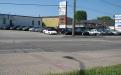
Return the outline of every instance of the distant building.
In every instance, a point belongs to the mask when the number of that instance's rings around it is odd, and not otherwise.
[[[80,25],[82,25],[86,28],[105,28],[109,26],[104,22],[99,20],[83,20],[75,24]]]
[[[46,17],[42,17],[42,21],[44,26],[49,27],[57,27],[58,25],[58,20],[59,22],[58,16],[44,16]]]
[[[42,27],[42,18],[40,17],[24,16],[16,15],[4,14],[0,14],[0,26],[7,26],[9,25],[13,26],[11,25],[20,26],[37,26]]]
[[[5,26],[9,26],[7,25],[14,26],[12,25],[19,26],[28,26],[41,27],[45,26],[46,27],[53,27],[58,28],[56,27],[63,28],[67,28],[65,27],[69,28],[72,28],[72,21],[73,19],[69,17],[64,17],[67,19],[60,18],[60,16],[50,16],[40,17],[24,16],[16,15],[4,14],[0,14],[0,27]],[[83,20],[81,21],[77,23],[76,22],[76,27],[80,27],[93,28],[105,28],[109,26],[114,26],[112,22],[110,23],[103,22],[99,20]],[[119,19],[114,19],[116,20],[115,23],[116,21],[115,26],[115,30],[116,28],[117,25],[119,29],[120,25],[117,20],[121,20]],[[67,23],[67,27],[66,25]]]
[[[59,16],[44,16],[46,17],[42,17],[42,20],[43,24],[47,27],[53,27],[57,28],[59,25]],[[72,18],[68,17],[67,18],[67,25],[72,25]]]
[[[76,22],[75,27],[83,27],[88,29],[99,28],[104,28],[108,27],[108,25],[101,21],[97,20],[83,20],[79,22]],[[72,23],[71,23],[67,25],[67,28],[72,28],[73,27]]]

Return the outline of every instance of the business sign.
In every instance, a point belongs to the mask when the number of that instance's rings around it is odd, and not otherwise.
[[[121,15],[115,15],[115,30],[121,31]]]
[[[59,4],[59,15],[66,15],[66,14],[67,10],[66,12],[67,8],[67,1],[61,1]]]
[[[59,24],[58,22],[59,28],[66,28],[67,22],[67,1],[65,0],[60,2],[59,3]]]
[[[121,15],[115,15],[115,19],[117,20],[121,19]]]

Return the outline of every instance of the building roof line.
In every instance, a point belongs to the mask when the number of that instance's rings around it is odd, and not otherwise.
[[[15,16],[26,17],[37,18],[41,18],[43,17],[39,17],[29,16],[18,15],[6,14],[1,14],[0,12],[0,15],[4,15],[11,16]]]

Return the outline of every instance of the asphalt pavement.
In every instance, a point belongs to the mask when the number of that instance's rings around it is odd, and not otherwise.
[[[41,75],[42,73],[53,72],[60,72],[69,71],[77,69],[90,68],[98,66],[106,66],[110,65],[121,64],[120,57],[121,59],[121,36],[74,36],[76,37],[61,35],[48,35],[37,32],[21,31],[1,30],[0,31],[0,75]],[[78,62],[74,60],[70,60],[62,57],[69,56],[73,57],[78,60]],[[78,66],[81,65],[83,66]]]
[[[120,43],[121,38],[120,38],[121,36],[74,36],[76,37],[61,35],[48,35],[37,32],[20,31],[16,31],[4,30],[2,31],[1,29],[0,34],[0,54],[5,53],[17,53],[17,52],[21,53],[38,52],[72,52],[85,51],[104,50],[117,49],[121,49],[121,41]]]

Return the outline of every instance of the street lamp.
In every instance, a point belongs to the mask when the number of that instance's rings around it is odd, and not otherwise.
[[[73,3],[73,21],[72,32],[72,36],[75,36],[75,18],[76,6],[76,0],[74,0]]]

